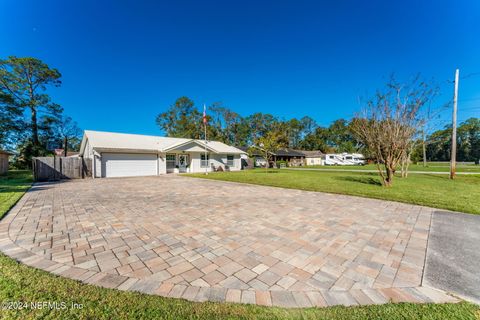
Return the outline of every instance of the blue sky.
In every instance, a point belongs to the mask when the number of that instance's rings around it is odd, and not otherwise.
[[[480,72],[480,4],[478,0],[458,1],[226,1],[48,1],[2,0],[0,4],[0,58],[11,55],[38,57],[62,72],[63,87],[51,91],[52,98],[85,129],[151,134],[161,134],[154,121],[157,114],[167,109],[177,97],[185,95],[193,99],[198,106],[219,101],[244,116],[259,111],[285,118],[310,116],[324,126],[338,118],[349,118],[359,109],[358,96],[367,96],[383,84],[390,73],[395,72],[401,80],[420,72],[427,78],[433,78],[441,86],[442,94],[438,103],[449,101],[453,91],[451,82],[456,67],[460,68],[461,76]],[[472,116],[480,116],[480,74],[460,80],[459,120]],[[451,115],[447,109],[444,115],[445,122]]]

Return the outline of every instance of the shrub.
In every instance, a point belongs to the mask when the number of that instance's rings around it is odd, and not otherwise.
[[[289,165],[287,161],[282,160],[278,160],[277,162],[276,160],[276,167],[279,168],[280,168],[282,164],[286,167],[290,166]]]

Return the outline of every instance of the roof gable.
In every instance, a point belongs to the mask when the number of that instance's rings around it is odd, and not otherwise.
[[[207,143],[206,145],[203,141],[191,139],[191,140],[173,145],[169,147],[164,149],[165,152],[176,150],[174,151],[196,152],[200,152],[205,151],[205,148],[210,151],[217,153],[217,151],[212,148]]]

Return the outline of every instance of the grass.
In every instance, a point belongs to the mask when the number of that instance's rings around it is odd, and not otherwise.
[[[410,172],[420,171],[427,172],[449,172],[450,170],[449,165],[430,164],[425,167],[421,164],[412,164],[408,167]],[[333,169],[358,170],[377,170],[376,164],[369,164],[362,166],[352,166],[330,165],[329,166],[313,165],[300,168],[317,168],[329,170]],[[480,175],[480,165],[457,165],[456,170],[458,172],[478,172]],[[400,168],[397,169],[400,171]]]
[[[29,188],[32,182],[32,175],[30,171],[9,171],[6,176],[0,176],[0,218],[14,205]]]
[[[333,319],[403,319],[480,319],[480,308],[473,304],[464,302],[456,304],[414,304],[410,303],[388,304],[375,306],[345,307],[341,306],[325,308],[289,309],[248,305],[210,302],[196,303],[183,300],[101,288],[56,276],[40,270],[23,265],[0,253],[0,302],[2,306],[9,302],[36,303],[45,302],[56,303],[60,307],[65,302],[65,309],[56,309],[44,308],[40,309],[26,308],[19,310],[0,310],[0,319]],[[22,196],[31,181],[31,175],[27,172],[9,172],[8,177],[0,177],[0,188],[2,195],[0,217]],[[73,303],[83,306],[78,309],[71,307]]]
[[[266,174],[264,169],[255,169],[236,172],[229,172],[213,173],[206,176],[202,174],[193,174],[189,176],[212,179],[272,186],[296,189],[343,194],[397,201],[462,212],[480,214],[480,175],[459,176],[454,180],[450,180],[447,175],[419,174],[411,175],[407,178],[396,177],[392,188],[386,188],[381,185],[381,181],[376,173],[354,172],[342,172],[287,170],[282,169],[276,170],[270,170]]]

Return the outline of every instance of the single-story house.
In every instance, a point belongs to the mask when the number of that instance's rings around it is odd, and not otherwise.
[[[246,160],[251,159],[252,163],[254,167],[265,167],[267,162],[261,149],[257,147],[253,146],[251,147],[239,147],[237,148],[245,152],[245,154],[241,155],[242,159]]]
[[[210,141],[180,138],[106,132],[85,130],[79,153],[82,158],[92,160],[92,177],[152,176],[177,172],[187,172],[192,173],[220,170],[241,170],[241,161],[240,156],[246,152],[217,141]]]
[[[319,151],[301,151],[305,156],[305,164],[308,165],[324,165],[325,159],[325,154],[318,150]]]
[[[6,174],[8,170],[9,166],[9,156],[13,155],[12,154],[8,152],[1,150],[0,151],[0,175]]]
[[[305,155],[303,151],[287,148],[283,148],[271,153],[270,162],[269,167],[275,166],[277,161],[283,161],[287,162],[289,166],[300,166],[305,165]],[[240,147],[238,148],[248,153],[248,157],[247,155],[243,156],[252,158],[254,162],[256,167],[265,167],[267,163],[264,153],[262,148],[255,146],[250,147]]]
[[[278,161],[285,161],[287,162],[289,166],[300,166],[304,165],[305,158],[305,154],[301,151],[296,150],[288,148],[282,148],[284,149],[280,149],[275,152],[275,162]]]

